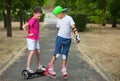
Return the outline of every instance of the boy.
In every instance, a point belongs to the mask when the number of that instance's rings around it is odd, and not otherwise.
[[[27,70],[31,73],[33,73],[33,69],[32,71],[30,67],[31,60],[34,54],[35,55],[36,53],[36,56],[38,64],[38,68],[39,70],[43,70],[46,68],[43,68],[40,62],[40,48],[39,43],[40,33],[40,29],[39,31],[40,27],[39,20],[42,15],[42,11],[41,8],[37,7],[35,7],[33,11],[33,15],[29,20],[27,23],[22,26],[25,33],[26,33],[27,37],[27,42],[29,53],[27,61],[27,66],[26,70]],[[28,31],[27,29],[28,26]]]
[[[48,63],[48,67],[45,73],[46,74],[48,74],[54,78],[55,78],[56,74],[56,72],[54,70],[53,65],[56,59],[61,55],[62,55],[62,62],[61,71],[63,76],[66,77],[67,77],[68,73],[67,75],[67,59],[69,50],[71,43],[71,29],[72,29],[76,36],[76,40],[78,44],[80,40],[80,37],[77,31],[77,27],[76,29],[75,24],[71,16],[69,16],[64,12],[67,11],[60,6],[58,6],[54,8],[53,13],[57,18],[58,18],[56,27],[58,28],[58,32],[57,36],[56,41],[55,51],[49,64]]]

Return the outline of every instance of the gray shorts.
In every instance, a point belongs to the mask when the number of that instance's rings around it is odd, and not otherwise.
[[[31,50],[40,49],[39,40],[38,41],[31,39],[27,39],[27,42],[28,50]]]

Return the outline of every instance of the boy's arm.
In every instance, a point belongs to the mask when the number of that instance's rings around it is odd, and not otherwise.
[[[79,35],[78,30],[75,25],[72,25],[72,29],[75,35]]]
[[[57,30],[57,34],[59,30],[59,29],[58,27]]]
[[[80,36],[78,32],[78,30],[75,25],[72,25],[72,30],[76,36],[76,42],[79,43],[80,41]]]

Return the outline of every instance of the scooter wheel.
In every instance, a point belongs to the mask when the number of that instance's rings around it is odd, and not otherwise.
[[[27,70],[23,70],[22,73],[22,77],[25,79],[29,79],[29,74]]]

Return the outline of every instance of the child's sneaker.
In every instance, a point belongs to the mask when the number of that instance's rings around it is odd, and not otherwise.
[[[45,71],[46,69],[46,67],[45,67],[41,65],[42,66],[39,66],[37,70],[40,70]]]
[[[34,73],[34,71],[29,68],[26,68],[26,70],[30,73]]]
[[[53,65],[49,64],[48,65],[48,66],[44,74],[50,76],[51,78],[55,78],[56,76],[56,72],[54,70]]]
[[[62,71],[62,74],[65,78],[66,80],[68,75],[67,73],[67,70],[65,66],[62,66],[61,73]]]

